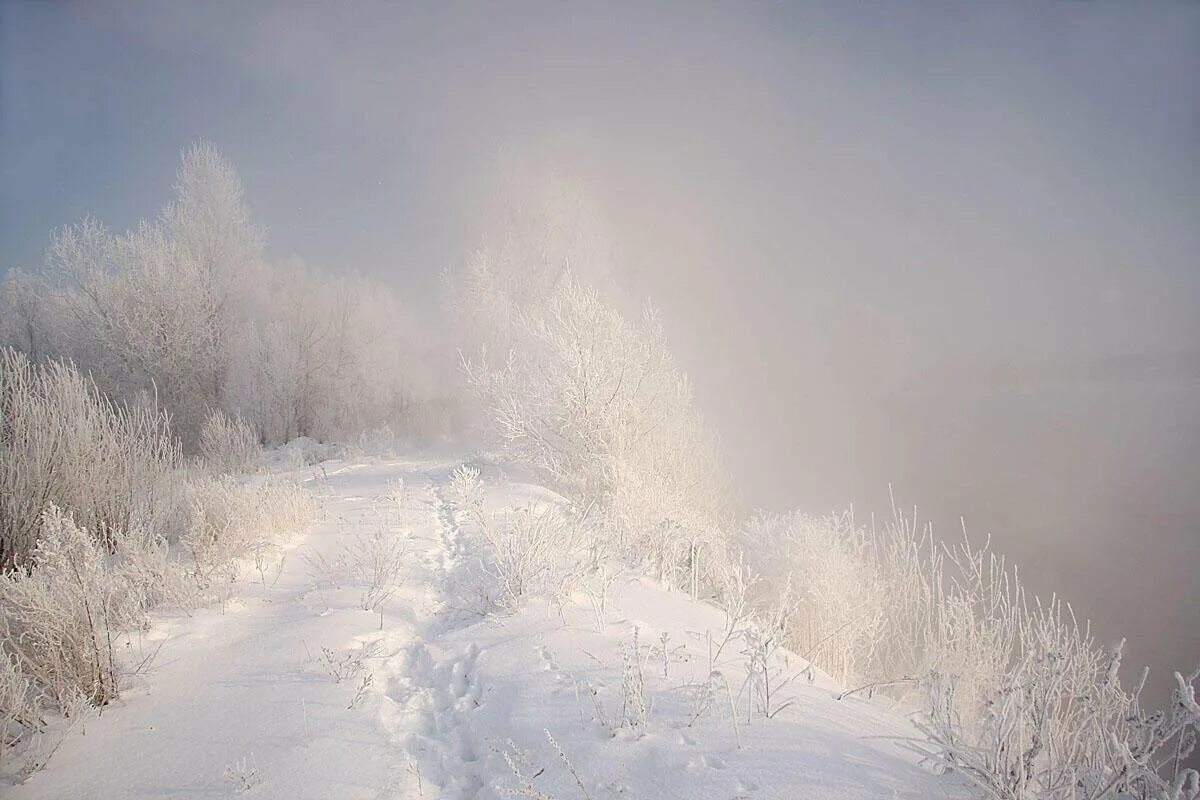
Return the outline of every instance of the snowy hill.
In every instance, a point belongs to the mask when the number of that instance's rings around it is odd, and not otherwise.
[[[487,608],[485,543],[448,498],[454,462],[441,460],[328,462],[306,482],[319,499],[318,525],[276,557],[258,561],[234,602],[189,616],[158,616],[148,637],[163,642],[153,665],[121,699],[66,738],[46,768],[10,791],[14,800],[224,797],[348,800],[352,798],[713,798],[921,798],[963,795],[960,787],[921,768],[903,742],[919,735],[902,715],[860,696],[837,700],[837,685],[779,649],[771,653],[766,673],[779,683],[767,716],[747,696],[747,643],[733,637],[721,648],[729,624],[724,612],[634,574],[613,570],[605,587],[567,586],[559,603],[530,598],[506,613]],[[488,512],[502,514],[533,503],[564,502],[542,487],[508,480],[493,469],[483,475]]]

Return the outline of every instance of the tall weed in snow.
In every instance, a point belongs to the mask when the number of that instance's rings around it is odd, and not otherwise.
[[[199,439],[199,449],[201,457],[207,466],[219,473],[243,473],[255,471],[262,465],[263,451],[253,427],[240,417],[230,415],[219,409],[214,409],[209,412],[200,430]]]
[[[240,560],[249,554],[251,546],[257,542],[278,539],[284,534],[302,530],[310,524],[315,514],[314,501],[309,493],[293,483],[240,483],[229,477],[204,480],[189,490],[190,522],[180,542],[192,558],[195,580],[201,589],[216,589],[235,580],[240,572]]]
[[[72,697],[79,693],[94,705],[103,705],[118,695],[121,671],[113,641],[123,633],[143,625],[147,601],[140,585],[108,564],[109,557],[94,535],[77,525],[69,516],[52,506],[44,513],[38,542],[27,565],[0,575],[0,645],[6,658],[14,659],[24,674],[35,680],[60,711],[68,711]]]
[[[94,383],[69,364],[53,361],[35,365],[22,354],[7,348],[0,350],[0,570],[25,563],[32,553],[45,510],[52,504],[71,514],[78,524],[109,545],[122,532],[138,526],[163,534],[176,522],[179,505],[181,455],[165,415],[149,408],[120,406],[103,397]]]
[[[1193,800],[1195,775],[1185,764],[1200,725],[1200,712],[1194,701],[1195,678],[1181,678],[1170,710],[1152,714],[1139,709],[1138,692],[1126,694],[1117,678],[1122,655],[1102,648],[1059,598],[1044,602],[1027,594],[1015,571],[987,548],[973,548],[965,538],[957,545],[937,545],[930,534],[899,514],[882,528],[856,526],[849,516],[760,515],[745,526],[745,556],[759,576],[748,593],[758,609],[794,588],[786,629],[787,645],[843,682],[860,686],[842,695],[883,693],[917,710],[925,741],[913,745],[934,762],[970,779],[990,798],[1004,800],[1094,800],[1133,796],[1147,800]]]
[[[38,690],[33,680],[27,675],[15,653],[0,653],[0,763],[4,763],[10,748],[25,737],[39,730],[42,724]]]

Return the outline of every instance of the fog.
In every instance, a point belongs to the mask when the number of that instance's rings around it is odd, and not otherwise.
[[[612,287],[631,304],[652,296],[749,506],[888,513],[889,492],[949,537],[960,524],[1018,562],[1035,592],[1059,592],[1108,639],[1128,636],[1134,662],[1184,669],[1200,654],[1200,170],[1200,5],[1065,3],[1016,4],[486,4],[396,5],[204,4],[163,13],[153,4],[0,3],[0,269],[38,263],[50,231],[89,212],[120,230],[149,213],[172,178],[180,148],[198,136],[214,141],[241,171],[255,215],[269,228],[271,255],[371,274],[399,288],[418,314],[436,325],[438,275],[463,261],[496,185],[515,168],[567,177],[604,216],[615,254]]]

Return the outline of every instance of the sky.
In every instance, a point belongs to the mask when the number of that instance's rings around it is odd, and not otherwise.
[[[652,194],[656,208],[636,208],[641,225],[701,239],[711,264],[671,264],[671,273],[709,285],[733,279],[782,285],[840,303],[849,297],[945,350],[1107,352],[1172,346],[1199,333],[1200,270],[1194,265],[1200,233],[1200,11],[1194,3],[643,4],[597,3],[370,4],[230,3],[180,4],[4,2],[0,26],[1,265],[37,263],[52,229],[89,213],[116,227],[130,226],[161,203],[182,146],[199,135],[212,140],[241,168],[256,215],[270,228],[275,248],[317,263],[380,273],[424,293],[439,270],[461,258],[476,198],[504,152],[548,152],[622,198]]]
[[[436,319],[438,275],[458,265],[478,240],[478,221],[507,163],[538,163],[572,174],[602,209],[622,253],[615,280],[629,298],[653,297],[751,506],[876,509],[889,484],[940,522],[962,515],[1031,568],[1033,580],[1081,598],[1084,610],[1185,655],[1200,649],[1200,580],[1179,555],[1200,556],[1200,404],[1193,384],[982,397],[980,372],[1001,365],[1062,365],[1105,356],[1200,351],[1200,4],[1192,2],[636,3],[84,3],[0,1],[0,269],[37,265],[53,229],[90,214],[116,229],[127,229],[166,201],[180,150],[198,136],[211,140],[240,168],[255,217],[269,229],[271,256],[377,276],[399,288],[417,314]],[[1169,623],[1155,624],[1150,602],[1132,602],[1117,574],[1146,569],[1166,588]]]

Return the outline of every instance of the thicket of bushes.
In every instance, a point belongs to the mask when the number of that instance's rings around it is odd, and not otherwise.
[[[818,518],[802,515],[759,515],[744,528],[744,552],[761,588],[755,604],[769,608],[783,597],[786,641],[795,652],[803,654],[857,692],[878,693],[918,712],[919,724],[929,740],[918,749],[945,768],[965,776],[994,798],[1140,798],[1160,800],[1192,800],[1200,789],[1187,761],[1200,727],[1200,710],[1195,701],[1196,673],[1179,676],[1170,707],[1155,714],[1143,709],[1140,684],[1128,692],[1118,680],[1123,651],[1102,646],[1057,596],[1045,602],[1027,594],[1015,570],[986,548],[974,549],[965,538],[956,545],[937,542],[929,532],[898,513],[882,527],[856,525],[849,515]]]
[[[104,396],[93,382],[71,366],[57,361],[35,366],[23,353],[0,347],[0,571],[26,562],[34,547],[42,512],[52,504],[63,510],[105,542],[135,526],[159,533],[171,524],[172,504],[161,499],[178,493],[177,474],[183,463],[179,445],[171,434],[167,417],[156,409],[118,404]]]

